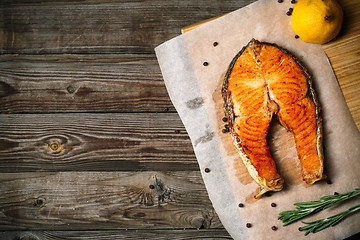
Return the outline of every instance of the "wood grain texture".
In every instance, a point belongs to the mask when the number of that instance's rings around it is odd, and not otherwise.
[[[17,231],[18,232],[13,231],[0,233],[0,238],[3,240],[62,240],[87,240],[110,239],[117,239],[121,240],[126,239],[153,239],[166,240],[170,239],[185,240],[192,240],[196,239],[198,240],[205,239],[209,240],[224,239],[232,239],[225,229],[200,229],[198,230],[190,229],[184,230],[128,230],[106,231],[46,231],[42,232],[38,231],[23,231],[25,232]]]
[[[352,0],[339,0],[344,12],[344,20],[341,32],[334,40],[324,45],[323,46],[324,50],[329,58],[348,106],[358,128],[360,131],[360,62],[360,1]]]
[[[191,144],[184,128],[169,99],[154,53],[154,47],[180,34],[182,27],[230,12],[256,0],[192,1],[147,0],[143,1],[113,0],[103,1],[95,0],[73,1],[43,0],[5,0],[0,2],[0,194],[0,234],[0,239],[51,239],[231,239],[222,226],[208,198]],[[359,2],[355,0],[339,0],[345,12],[343,33],[335,41],[323,46],[332,64],[355,121],[360,129],[359,90]],[[32,230],[24,232],[18,230]]]
[[[177,113],[157,114],[146,113],[120,114],[108,113],[110,114],[0,114],[0,172],[39,171],[112,171],[116,170],[123,171],[156,170],[198,170],[198,166],[191,142]]]
[[[70,55],[0,55],[0,113],[26,113],[95,112],[176,112],[166,90],[156,58],[148,54],[122,54]]]
[[[0,44],[1,53],[34,53],[38,54],[45,53],[96,53],[100,52],[143,53],[153,53],[155,46],[180,34],[182,27],[199,21],[235,10],[256,0],[236,0],[212,1],[210,5],[206,0],[197,1],[187,0],[174,2],[165,0],[131,1],[122,0],[116,1],[101,1],[97,0],[79,1],[51,1],[3,1],[0,25],[2,32],[0,36]]]
[[[0,220],[1,230],[29,229],[36,230],[77,230],[100,229],[146,229],[150,228],[157,229],[192,228],[218,228],[222,226],[210,202],[201,177],[199,171],[169,172],[152,172],[76,172],[32,173],[4,173],[0,175],[0,189],[2,194],[0,198]]]
[[[254,1],[225,1],[221,4],[202,1],[191,3],[183,0],[177,8],[170,7],[167,1],[130,2],[125,1],[100,3],[96,1],[70,2],[44,1],[40,5],[35,1],[15,1],[2,5],[3,16],[0,26],[2,40],[0,41],[2,53],[20,53],[33,54],[56,53],[107,53],[111,52],[132,53],[150,53],[150,55],[130,56],[115,55],[106,57],[94,55],[88,58],[84,56],[34,57],[2,56],[7,70],[0,81],[0,112],[75,112],[94,111],[98,112],[145,111],[159,112],[169,110],[174,111],[166,93],[153,51],[155,46],[179,34],[181,28],[187,25],[229,12],[253,2]],[[360,2],[353,0],[349,1],[339,0],[345,12],[343,28],[340,36],[328,44],[324,44],[324,49],[329,57],[355,122],[360,130],[360,94],[359,77],[360,61],[358,56],[360,49],[360,35],[359,22]],[[149,82],[124,81],[132,76],[137,76],[141,79],[152,80]],[[22,77],[16,74],[12,77],[8,75],[26,65]],[[48,72],[43,68],[46,60],[50,61]],[[102,68],[109,69],[113,73],[110,77]],[[53,78],[44,79],[51,72],[55,72]],[[125,9],[132,12],[131,17],[124,13]],[[125,49],[108,49],[126,45]],[[110,16],[104,20],[104,12]],[[109,44],[105,47],[103,43],[109,40]],[[92,71],[87,70],[87,66],[92,66]],[[35,64],[30,69],[30,62]],[[164,15],[156,14],[161,11]],[[39,76],[39,80],[33,79]]]
[[[110,239],[117,239],[121,240],[126,239],[154,239],[165,240],[171,239],[184,240],[205,239],[209,240],[226,239],[233,239],[226,231],[225,229],[202,229],[198,230],[189,229],[185,230],[132,230],[102,231],[30,231],[16,231],[0,232],[0,238],[3,240],[65,240],[87,240]],[[343,240],[356,240],[360,238],[360,233],[353,236]]]

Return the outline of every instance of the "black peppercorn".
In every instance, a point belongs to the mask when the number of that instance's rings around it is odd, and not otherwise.
[[[276,226],[272,226],[271,228],[274,232],[275,230],[276,232],[277,228]]]
[[[332,184],[331,180],[327,180],[327,184]]]
[[[284,1],[282,0],[278,0],[278,3],[282,3]]]
[[[208,62],[204,62],[203,65],[204,66],[208,66],[210,64]]]
[[[277,206],[276,203],[271,203],[271,207],[276,207]]]
[[[251,228],[252,227],[251,223],[247,223],[246,226],[247,228]]]
[[[215,48],[218,44],[218,42],[214,42],[213,45]]]
[[[223,122],[227,122],[229,120],[225,117],[223,117],[222,120]]]
[[[295,38],[298,39],[300,37],[297,35],[295,35]]]
[[[207,174],[208,172],[209,174],[210,170],[209,168],[205,168],[204,170]]]
[[[239,203],[239,205],[237,205],[241,208],[245,206],[244,205],[243,203]]]
[[[294,8],[289,8],[288,12],[285,14],[289,16],[292,15],[293,9]]]
[[[151,189],[154,189],[156,187],[153,185],[149,185],[150,190]]]
[[[291,0],[291,3],[294,4],[296,3],[296,0]]]

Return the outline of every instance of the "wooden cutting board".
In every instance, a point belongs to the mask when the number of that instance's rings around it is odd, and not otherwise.
[[[335,39],[328,43],[323,45],[323,48],[327,55],[330,61],[350,111],[359,131],[360,129],[360,59],[359,55],[360,51],[360,0],[338,0],[344,11],[344,19],[342,29],[339,35]],[[183,34],[211,21],[212,21],[224,15],[214,17],[182,28],[182,32]]]

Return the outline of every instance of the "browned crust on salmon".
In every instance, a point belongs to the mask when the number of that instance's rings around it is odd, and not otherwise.
[[[262,46],[270,46],[278,49],[292,58],[301,69],[303,75],[305,76],[307,85],[307,92],[305,97],[311,100],[315,107],[316,129],[316,150],[321,163],[317,170],[310,172],[302,166],[303,178],[306,183],[311,184],[325,177],[323,174],[323,147],[322,140],[323,136],[322,129],[321,107],[315,91],[313,87],[311,74],[309,72],[301,63],[298,59],[285,49],[280,47],[275,44],[266,42],[260,42],[254,39],[252,39],[232,60],[225,75],[222,88],[223,106],[225,114],[228,119],[228,124],[232,139],[235,146],[239,153],[240,157],[247,168],[252,177],[261,188],[261,192],[256,196],[259,197],[267,191],[280,191],[283,186],[283,179],[275,174],[272,178],[269,179],[259,176],[257,168],[256,170],[249,156],[246,152],[246,148],[242,143],[242,139],[235,130],[234,125],[235,120],[234,105],[231,95],[232,95],[231,91],[228,89],[229,85],[229,78],[236,62],[247,48],[257,49],[257,48],[261,49]],[[293,130],[279,118],[280,122],[285,128],[291,131]]]

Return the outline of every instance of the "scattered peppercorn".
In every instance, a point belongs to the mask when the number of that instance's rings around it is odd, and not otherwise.
[[[338,192],[334,192],[334,195],[339,195],[339,193]]]
[[[327,184],[332,184],[331,180],[327,180]]]
[[[204,169],[206,173],[209,173],[210,171],[210,169],[208,168],[206,168]]]
[[[271,207],[276,207],[278,205],[275,203],[271,203]]]
[[[246,226],[247,228],[251,228],[252,227],[251,223],[247,223]]]
[[[291,0],[291,3],[294,4],[296,3],[296,0]]]
[[[153,185],[149,185],[150,190],[151,189],[154,189],[156,187]]]
[[[225,128],[229,128],[228,124],[225,124],[224,126]]]
[[[297,35],[295,35],[295,38],[298,39],[300,37]]]
[[[225,117],[223,117],[222,120],[223,122],[227,122],[229,120]]]
[[[243,203],[239,203],[239,205],[237,205],[241,208],[245,206],[244,205]]]
[[[227,133],[229,131],[226,129],[222,129],[222,133]]]
[[[284,1],[282,0],[278,0],[278,3],[282,3]]]
[[[277,228],[276,226],[272,226],[271,228],[274,232],[275,230],[276,232]]]
[[[208,62],[204,62],[203,65],[204,66],[208,66],[210,64]]]
[[[218,44],[218,42],[214,42],[213,45],[215,48]]]
[[[289,16],[292,15],[293,9],[294,8],[289,8],[288,12],[285,14]]]

